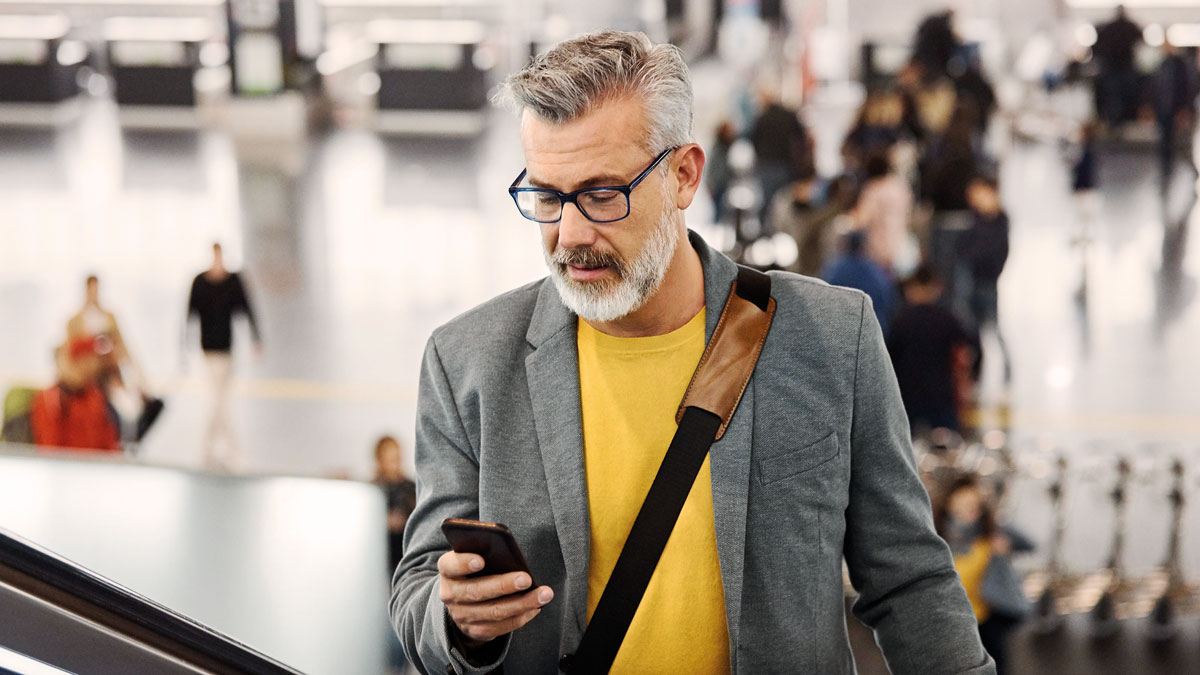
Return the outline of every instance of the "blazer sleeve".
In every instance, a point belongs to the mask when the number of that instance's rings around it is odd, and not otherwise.
[[[873,629],[891,671],[897,675],[947,673],[992,674],[996,668],[980,643],[976,620],[956,572],[949,549],[934,530],[930,503],[916,470],[905,411],[878,323],[868,298],[863,296],[854,382],[854,399],[851,428],[851,473],[844,553],[852,583],[859,594],[852,613]]]
[[[439,526],[443,519],[451,517],[476,519],[478,515],[479,452],[472,445],[459,416],[454,396],[437,348],[436,335],[427,343],[420,374],[417,410],[415,451],[417,503],[404,532],[404,556],[393,577],[389,610],[393,625],[408,658],[424,673],[452,672],[471,675],[489,672],[503,662],[512,636],[505,636],[490,643],[470,661],[462,648],[454,626],[439,596],[437,561],[450,548]],[[486,659],[487,663],[481,664],[474,658]]]

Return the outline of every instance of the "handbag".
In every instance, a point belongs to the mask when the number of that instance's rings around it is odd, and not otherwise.
[[[1029,614],[1032,608],[1022,589],[1021,580],[1011,562],[1010,555],[992,555],[985,570],[981,587],[981,594],[991,613],[1015,620],[1021,620]]]
[[[714,332],[688,386],[675,418],[679,425],[623,547],[613,571],[575,653],[560,658],[559,669],[570,675],[606,673],[611,667],[669,537],[712,443],[723,436],[754,370],[775,313],[776,303],[770,296],[770,276],[742,265]]]
[[[157,397],[145,396],[143,410],[139,416],[137,422],[135,436],[135,440],[141,442],[165,408],[165,403],[163,399]]]

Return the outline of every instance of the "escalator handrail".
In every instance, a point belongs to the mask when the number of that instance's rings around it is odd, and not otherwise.
[[[37,581],[82,602],[81,606],[72,606],[67,609],[105,625],[104,613],[111,614],[134,624],[158,639],[154,646],[186,660],[189,653],[198,655],[233,672],[267,675],[302,675],[297,671],[233,639],[41,547],[0,527],[0,574],[6,568]]]

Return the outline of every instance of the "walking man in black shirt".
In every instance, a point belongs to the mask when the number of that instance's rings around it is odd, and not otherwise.
[[[212,412],[204,443],[204,464],[209,468],[231,470],[239,468],[242,460],[229,420],[229,399],[232,371],[232,320],[235,313],[242,312],[248,319],[257,352],[261,352],[260,333],[243,284],[238,274],[225,269],[221,244],[213,244],[213,266],[195,277],[191,287],[188,305],[188,319],[198,315],[200,326],[201,346],[212,381]],[[218,444],[223,440],[225,445],[224,455],[220,452]]]

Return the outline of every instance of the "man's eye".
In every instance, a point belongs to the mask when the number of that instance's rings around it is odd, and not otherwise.
[[[603,204],[617,199],[621,194],[617,191],[601,191],[586,193],[586,198],[590,201],[597,204]]]

